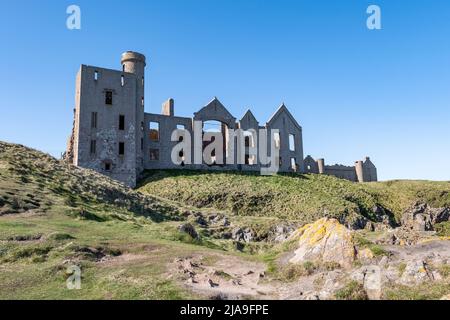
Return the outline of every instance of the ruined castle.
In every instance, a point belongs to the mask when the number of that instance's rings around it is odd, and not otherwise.
[[[357,161],[355,166],[325,165],[324,159],[315,160],[310,156],[304,158],[303,149],[302,128],[283,103],[265,125],[260,124],[249,109],[241,119],[235,119],[216,97],[194,114],[193,118],[175,116],[174,101],[170,99],[164,103],[160,114],[145,112],[145,97],[144,93],[146,60],[144,55],[136,52],[129,51],[122,54],[121,60],[122,70],[114,70],[91,66],[82,65],[77,75],[73,129],[64,158],[77,166],[92,169],[134,187],[139,176],[145,169],[189,169],[257,171],[263,166],[257,154],[252,154],[248,150],[253,143],[260,144],[259,140],[253,139],[253,132],[263,129],[267,130],[278,129],[276,136],[269,135],[268,143],[273,143],[279,155],[276,160],[280,172],[292,172],[326,174],[356,182],[364,182],[377,181],[377,169],[368,157],[363,161]],[[194,123],[202,123],[204,132],[209,130],[220,132],[225,140],[228,130],[237,129],[250,133],[245,140],[246,153],[244,163],[239,165],[237,160],[219,164],[211,163],[192,164],[184,160],[183,151],[179,153],[180,162],[174,163],[171,156],[172,150],[179,141],[173,141],[172,134],[175,130],[185,130],[191,133],[190,138],[194,137]],[[228,159],[235,150],[223,150]],[[192,153],[198,148],[193,142]],[[204,143],[200,148],[206,148]]]

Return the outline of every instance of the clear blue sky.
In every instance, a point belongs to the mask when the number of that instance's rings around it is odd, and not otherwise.
[[[242,0],[78,1],[3,1],[0,10],[1,61],[3,69],[0,79],[0,140],[21,143],[59,156],[64,149],[71,129],[75,75],[81,63],[119,69],[121,52],[132,49],[146,54],[148,61],[146,89],[146,111],[159,113],[162,102],[169,97],[174,97],[176,114],[188,117],[216,95],[238,119],[250,107],[259,121],[263,124],[283,101],[303,127],[305,156],[325,157],[327,164],[338,163],[351,164],[369,154],[378,168],[379,178],[384,180],[397,178],[450,180],[450,2],[446,0],[388,0],[330,0],[286,1]],[[71,4],[80,5],[82,12],[82,30],[72,32],[66,28],[66,7]],[[382,10],[382,31],[371,31],[366,28],[366,9],[369,4],[378,4]]]

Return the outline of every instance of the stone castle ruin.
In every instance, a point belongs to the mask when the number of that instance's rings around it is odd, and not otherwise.
[[[310,156],[304,158],[303,149],[302,128],[283,103],[272,117],[262,126],[249,109],[239,121],[234,117],[216,97],[194,114],[193,118],[175,116],[174,100],[170,99],[163,104],[161,114],[144,112],[145,98],[144,94],[146,57],[138,52],[128,51],[122,54],[121,64],[123,70],[113,70],[92,66],[82,65],[77,75],[73,129],[64,158],[77,166],[92,169],[134,187],[139,176],[145,169],[182,169],[256,171],[260,171],[265,164],[258,153],[251,152],[256,147],[265,147],[263,139],[256,139],[256,132],[276,132],[267,136],[267,149],[269,154],[277,154],[275,161],[279,172],[291,172],[325,174],[332,175],[355,182],[364,182],[377,181],[377,169],[368,157],[365,161],[357,161],[355,166],[325,165],[324,159],[315,160]],[[186,136],[179,137],[174,142],[172,135],[174,131],[184,131],[189,133],[188,137],[193,140],[196,135],[196,124],[200,124],[200,130],[202,137],[208,132],[215,132],[223,141],[223,153],[227,157],[222,161],[205,161],[194,163],[185,158],[188,153],[193,154],[206,148],[210,142],[192,143],[191,150],[180,151],[177,157],[179,161],[173,161],[172,151]],[[237,161],[236,148],[230,148],[229,132],[239,130],[244,133],[244,163]]]

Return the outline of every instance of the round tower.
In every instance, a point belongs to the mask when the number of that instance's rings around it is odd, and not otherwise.
[[[318,159],[317,162],[319,174],[324,174],[325,172],[325,161],[322,157],[321,159]]]
[[[128,52],[123,53],[121,58],[121,62],[122,66],[124,72],[132,73],[136,75],[137,76],[144,76],[144,74],[146,63],[146,59],[144,55],[136,52],[130,51],[126,51]]]
[[[364,171],[363,165],[363,161],[356,161],[355,163],[355,167],[357,179],[358,181],[356,182],[365,182]]]
[[[121,61],[123,72],[135,74],[136,80],[136,110],[135,117],[136,139],[135,143],[136,157],[136,172],[138,176],[144,170],[144,159],[143,155],[144,145],[144,118],[145,96],[144,94],[146,58],[143,54],[131,51],[127,51],[121,55]]]

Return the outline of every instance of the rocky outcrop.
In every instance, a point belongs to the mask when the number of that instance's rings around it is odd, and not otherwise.
[[[275,225],[269,232],[268,236],[267,241],[271,242],[275,242],[277,243],[286,241],[289,237],[296,229],[293,224],[278,224],[280,225]]]
[[[371,231],[384,231],[399,227],[396,221],[393,213],[383,207],[379,205],[375,205],[368,214],[369,218],[365,216],[358,210],[356,211],[357,213],[350,214],[342,218],[340,221],[343,224],[349,229],[354,230],[358,230],[365,229]]]
[[[424,203],[416,203],[405,211],[401,219],[402,228],[403,227],[410,230],[419,231],[433,231],[435,224],[443,222],[450,220],[450,208],[431,208],[428,204]]]
[[[298,237],[298,247],[290,261],[292,263],[299,263],[307,261],[315,261],[323,263],[329,262],[338,264],[343,267],[351,267],[356,257],[356,249],[353,240],[351,231],[341,224],[335,219],[324,218],[300,228],[293,236],[294,238]]]
[[[67,142],[67,145],[66,150],[63,155],[62,158],[62,160],[68,163],[72,164],[74,159],[74,154],[75,134],[75,120],[76,115],[75,114],[75,109],[74,111],[73,122],[71,134]]]
[[[252,241],[253,237],[253,233],[251,229],[249,228],[247,228],[243,229],[239,227],[232,229],[232,239],[236,241],[242,241],[247,242],[247,243]]]

